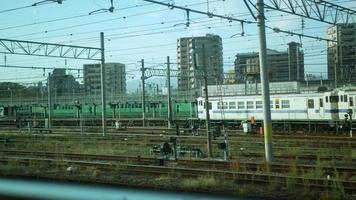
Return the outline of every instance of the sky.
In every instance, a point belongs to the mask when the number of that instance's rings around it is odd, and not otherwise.
[[[43,0],[1,0],[2,5],[0,9],[0,38],[64,44],[92,47],[100,47],[100,31],[105,33],[105,56],[106,62],[118,62],[126,64],[127,78],[129,89],[136,87],[140,77],[140,60],[144,58],[146,67],[159,68],[165,68],[166,57],[169,55],[173,64],[172,68],[176,68],[176,42],[179,37],[202,36],[209,33],[218,35],[222,37],[223,45],[224,71],[232,70],[236,53],[258,52],[258,35],[256,23],[244,24],[244,30],[239,22],[230,22],[224,19],[210,18],[205,15],[190,13],[191,22],[189,28],[184,25],[187,20],[185,11],[174,9],[140,0],[113,0],[115,9],[113,13],[96,10],[110,8],[110,0],[64,0],[62,4],[48,2],[34,6],[30,6]],[[267,28],[267,48],[286,52],[288,43],[292,41],[301,42],[305,57],[305,73],[321,74],[326,78],[326,42],[279,33],[275,33]],[[242,0],[178,0],[172,1],[158,0],[162,2],[172,2],[176,5],[227,16],[245,20],[254,21],[252,17]],[[266,10],[267,26],[309,35],[326,38],[326,30],[330,25],[312,20],[306,19],[304,29],[301,24],[302,18],[277,11]],[[90,63],[94,61],[29,56],[7,55],[0,53],[0,65],[28,66],[57,68],[82,69],[83,64]],[[13,81],[29,85],[45,80],[47,74],[51,70],[19,69],[0,67],[0,82]],[[356,0],[334,0],[330,2],[349,8],[356,9]],[[71,70],[67,72],[74,75],[80,82],[83,75],[76,70]],[[161,80],[159,84],[163,86],[165,81]],[[241,36],[241,31],[245,31],[245,36]]]

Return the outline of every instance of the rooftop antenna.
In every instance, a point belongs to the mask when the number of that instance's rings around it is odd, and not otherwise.
[[[98,13],[110,12],[113,13],[115,8],[114,8],[113,4],[113,0],[110,0],[111,6],[108,8],[104,8],[93,11],[88,14],[90,15]]]

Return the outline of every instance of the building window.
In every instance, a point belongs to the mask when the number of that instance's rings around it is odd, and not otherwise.
[[[238,109],[245,109],[245,102],[238,102]]]
[[[229,109],[236,109],[236,102],[229,102]]]
[[[247,101],[247,109],[254,109],[254,102],[252,101]]]
[[[263,108],[262,101],[256,101],[256,109],[262,109]]]
[[[308,109],[314,109],[314,99],[308,99]]]
[[[286,109],[290,108],[290,101],[288,100],[281,100],[281,103],[282,109]]]

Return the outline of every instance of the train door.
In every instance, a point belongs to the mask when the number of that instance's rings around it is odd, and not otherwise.
[[[307,100],[307,112],[308,116],[306,117],[311,118],[312,118],[315,113],[315,100],[312,98],[308,99]]]
[[[355,107],[354,103],[355,105],[356,96],[351,96],[350,94],[348,104],[348,108],[353,110],[353,118],[354,118],[356,114],[355,113],[356,110],[354,109]]]
[[[325,114],[324,103],[323,98],[319,98],[319,114],[321,118],[324,118]]]

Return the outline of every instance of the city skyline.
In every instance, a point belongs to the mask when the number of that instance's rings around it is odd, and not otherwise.
[[[99,9],[109,7],[109,1],[92,1],[84,5],[82,3],[68,0],[60,4],[53,3],[46,5],[41,5],[8,12],[0,12],[0,15],[10,18],[0,25],[0,38],[14,39],[71,44],[99,47],[99,32],[103,30],[105,34],[106,58],[107,62],[120,62],[127,65],[127,80],[140,81],[140,65],[137,61],[144,59],[147,67],[155,67],[164,65],[166,56],[170,56],[172,61],[172,69],[176,68],[176,39],[181,37],[202,36],[210,33],[222,36],[223,48],[224,72],[233,69],[236,53],[253,52],[258,52],[257,24],[242,24],[195,14],[191,14],[189,27],[186,27],[187,18],[185,12],[175,9],[171,9],[142,1],[124,2],[114,1],[115,12],[96,13],[89,15],[89,13]],[[267,23],[267,48],[285,52],[287,43],[293,41],[302,42],[302,49],[305,54],[305,63],[306,73],[322,73],[325,79],[327,74],[326,42],[282,34],[274,33],[269,27],[276,27],[286,30],[326,38],[329,25],[305,19],[304,28],[302,29],[302,18],[266,10]],[[6,65],[11,65],[45,67],[53,67],[81,69],[82,65],[92,63],[75,60],[24,56],[6,55]],[[252,17],[244,5],[232,0],[224,1],[209,1],[209,11],[215,13],[253,21]],[[0,81],[12,80],[22,83],[32,83],[46,80],[45,73],[41,70],[31,70],[6,68],[6,74],[0,74]],[[208,11],[206,1],[178,1],[176,5],[186,5],[197,10]],[[5,1],[3,10],[30,5],[35,1]],[[341,6],[352,7],[352,2],[340,2]],[[68,72],[78,78],[78,71],[72,70]],[[5,55],[0,54],[3,59],[1,64],[5,65]]]

